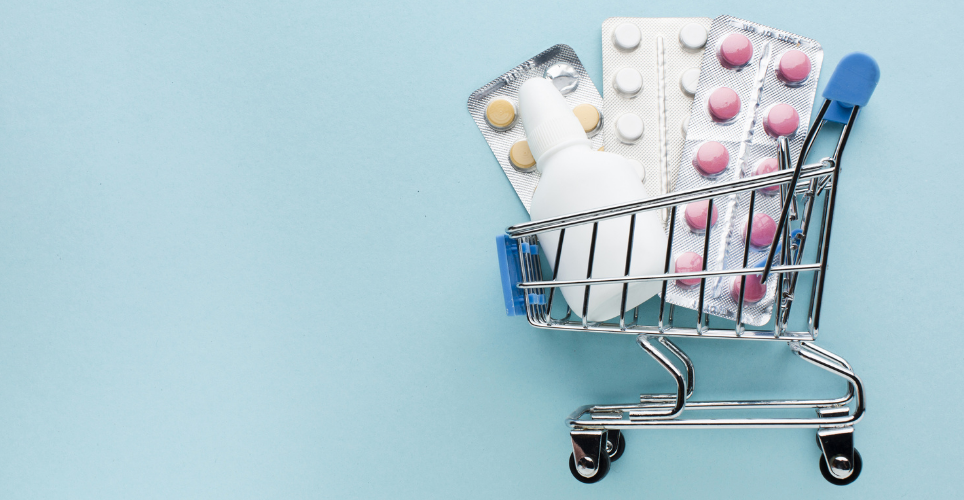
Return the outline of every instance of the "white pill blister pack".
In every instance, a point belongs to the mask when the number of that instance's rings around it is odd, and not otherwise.
[[[541,174],[526,141],[524,127],[519,119],[518,104],[518,92],[521,85],[530,78],[548,78],[563,95],[582,125],[592,143],[592,147],[597,149],[603,146],[603,138],[601,132],[603,125],[602,98],[574,51],[569,45],[558,44],[515,67],[474,92],[470,96],[467,104],[469,112],[498,161],[528,213],[532,196],[538,184]]]
[[[814,40],[729,16],[721,16],[713,21],[700,67],[700,76],[690,115],[687,135],[680,157],[676,185],[676,191],[707,187],[719,183],[778,170],[778,139],[784,136],[789,142],[790,166],[795,164],[807,132],[823,56],[821,46]],[[708,218],[711,234],[705,264],[707,270],[738,270],[744,268],[744,252],[751,194],[745,193],[714,198],[712,215],[705,200],[676,209],[670,272],[694,272],[704,268],[704,237]],[[782,209],[781,189],[777,186],[757,191],[753,199],[753,217],[747,268],[758,267],[765,263]],[[759,283],[760,275],[748,275],[741,320],[748,325],[764,326],[771,318],[777,275],[771,274],[765,283]],[[740,276],[707,279],[703,311],[728,319],[736,319],[741,282]],[[667,287],[667,302],[689,308],[698,309],[700,279],[671,282]]]
[[[604,128],[605,150],[639,161],[645,169],[644,183],[649,197],[658,196],[673,191],[677,166],[685,137],[686,123],[698,84],[700,63],[712,20],[708,18],[648,18],[614,17],[605,20],[602,26],[603,78],[603,110],[609,119]]]

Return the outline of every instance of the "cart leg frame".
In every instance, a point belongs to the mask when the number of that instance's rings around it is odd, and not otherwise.
[[[702,428],[719,427],[742,428],[815,428],[822,455],[821,469],[828,480],[837,484],[847,484],[855,479],[860,470],[860,458],[853,445],[854,426],[863,416],[866,406],[863,384],[845,359],[810,342],[788,341],[791,351],[802,359],[844,379],[848,386],[847,393],[841,397],[828,399],[794,400],[689,401],[695,385],[695,370],[688,356],[665,336],[639,334],[636,343],[670,374],[676,385],[676,394],[642,394],[638,404],[586,405],[573,412],[566,421],[570,427],[577,470],[586,478],[608,471],[608,459],[604,471],[597,466],[608,457],[601,457],[607,450],[607,432],[639,428]],[[740,418],[718,419],[681,418],[686,410],[751,410],[796,409],[813,408],[817,411],[813,418]],[[682,370],[664,353],[655,346],[658,342],[683,364]]]

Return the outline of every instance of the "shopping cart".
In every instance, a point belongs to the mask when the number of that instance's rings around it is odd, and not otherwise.
[[[875,60],[863,54],[850,54],[840,62],[823,93],[825,100],[804,142],[796,164],[791,167],[787,140],[779,141],[781,169],[772,173],[723,183],[707,188],[676,192],[655,198],[512,226],[499,239],[499,256],[508,315],[525,314],[531,325],[542,328],[636,335],[636,343],[671,375],[676,385],[675,393],[641,395],[638,403],[582,406],[568,417],[573,451],[569,463],[572,476],[585,483],[599,482],[609,471],[611,462],[621,456],[626,445],[622,430],[641,428],[686,428],[709,427],[752,428],[814,428],[822,454],[818,467],[829,482],[840,485],[852,483],[861,472],[861,458],[853,443],[854,426],[866,411],[863,385],[847,360],[813,344],[818,336],[836,197],[840,186],[841,158],[860,108],[867,103],[880,76]],[[837,398],[796,400],[691,401],[695,380],[693,363],[669,337],[717,338],[786,341],[795,355],[846,380],[849,389]],[[747,268],[747,254],[744,250],[743,268],[683,273],[670,273],[673,230],[679,208],[688,203],[709,199],[707,228],[714,198],[747,193],[750,199],[748,220],[752,220],[756,191],[763,187],[780,185],[783,204],[774,243],[763,268]],[[669,210],[668,239],[664,274],[630,277],[631,245],[628,249],[623,277],[592,278],[591,269],[596,240],[591,238],[586,280],[556,280],[551,270],[557,269],[567,229],[591,224],[594,231],[600,221],[651,211]],[[602,322],[587,321],[585,311],[578,317],[559,299],[559,287],[576,286],[585,288],[584,304],[588,304],[593,285],[622,284],[622,305],[618,319]],[[743,293],[748,275],[759,275],[777,284],[770,324],[752,329],[743,323]],[[708,279],[737,276],[742,283],[735,322],[710,317],[703,307]],[[748,412],[815,408],[814,418],[683,418],[687,410],[733,410]],[[666,292],[669,281],[699,277],[699,302],[694,314],[666,303]],[[657,307],[642,305],[627,311],[626,300],[629,283],[662,281],[662,291]],[[817,163],[805,164],[815,140],[829,122],[843,124],[834,153]],[[538,233],[559,232],[555,261],[551,267],[536,243]],[[707,229],[704,236],[707,246],[712,232]],[[750,247],[748,230],[744,247]]]

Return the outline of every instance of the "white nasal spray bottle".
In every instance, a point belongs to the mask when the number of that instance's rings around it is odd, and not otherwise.
[[[520,115],[531,151],[542,176],[531,201],[530,212],[532,221],[646,199],[647,194],[632,162],[619,155],[593,150],[585,132],[563,97],[548,79],[535,78],[524,82],[519,91]],[[636,214],[630,276],[663,274],[667,241],[657,211]],[[624,277],[630,225],[630,216],[599,222],[591,278]],[[587,275],[593,224],[566,228],[561,258],[555,273],[558,280],[586,279]],[[603,321],[619,315],[623,284],[592,285],[586,316],[589,321]],[[626,310],[630,310],[661,291],[661,281],[630,284],[628,288]],[[582,318],[585,287],[576,286],[560,288],[572,312]],[[538,239],[551,265],[555,263],[559,231],[538,234]]]

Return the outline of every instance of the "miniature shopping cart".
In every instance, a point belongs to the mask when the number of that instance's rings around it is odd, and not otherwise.
[[[861,472],[861,458],[853,443],[854,426],[862,417],[866,406],[863,385],[847,360],[815,345],[819,330],[835,203],[840,186],[841,158],[860,108],[866,105],[877,83],[880,71],[871,57],[853,53],[841,60],[823,94],[824,102],[804,142],[796,164],[792,166],[786,138],[779,142],[781,170],[699,189],[670,193],[665,196],[512,226],[499,239],[499,253],[508,314],[525,314],[531,325],[542,328],[636,335],[636,343],[671,375],[677,387],[674,394],[642,394],[638,403],[581,406],[567,418],[573,449],[569,468],[575,478],[588,484],[601,480],[626,447],[622,430],[641,428],[756,427],[814,428],[822,454],[818,467],[829,482],[840,485],[852,483]],[[763,281],[772,275],[777,284],[771,319],[765,327],[749,328],[743,321],[743,293],[748,275],[761,274],[761,268],[748,268],[745,250],[742,269],[680,273],[669,273],[677,210],[689,203],[709,199],[708,218],[715,198],[743,193],[750,195],[750,221],[757,189],[780,185],[784,202],[774,241],[762,271]],[[795,355],[846,380],[848,391],[838,398],[797,400],[691,401],[695,379],[693,363],[670,337],[720,338],[786,341]],[[586,280],[557,280],[551,270],[557,269],[567,229],[592,224],[593,232],[601,221],[664,209],[669,211],[667,251],[663,275],[629,276],[631,249],[627,251],[626,274],[622,277],[593,278],[591,271],[596,239],[591,240]],[[604,322],[587,321],[585,311],[578,318],[559,298],[558,287],[574,286],[586,289],[583,304],[588,304],[591,285],[622,284],[622,306],[618,318]],[[703,308],[708,279],[731,277],[742,280],[735,321],[712,318]],[[683,418],[691,410],[733,410],[750,412],[815,408],[814,418],[737,418],[719,419]],[[666,302],[667,283],[674,280],[700,278],[698,308],[689,313]],[[639,306],[627,311],[626,300],[629,283],[663,282],[658,308]],[[833,155],[811,165],[805,162],[817,137],[828,122],[843,124]],[[537,234],[558,231],[558,247],[551,267],[538,248]],[[707,243],[712,235],[708,219],[704,238]]]

